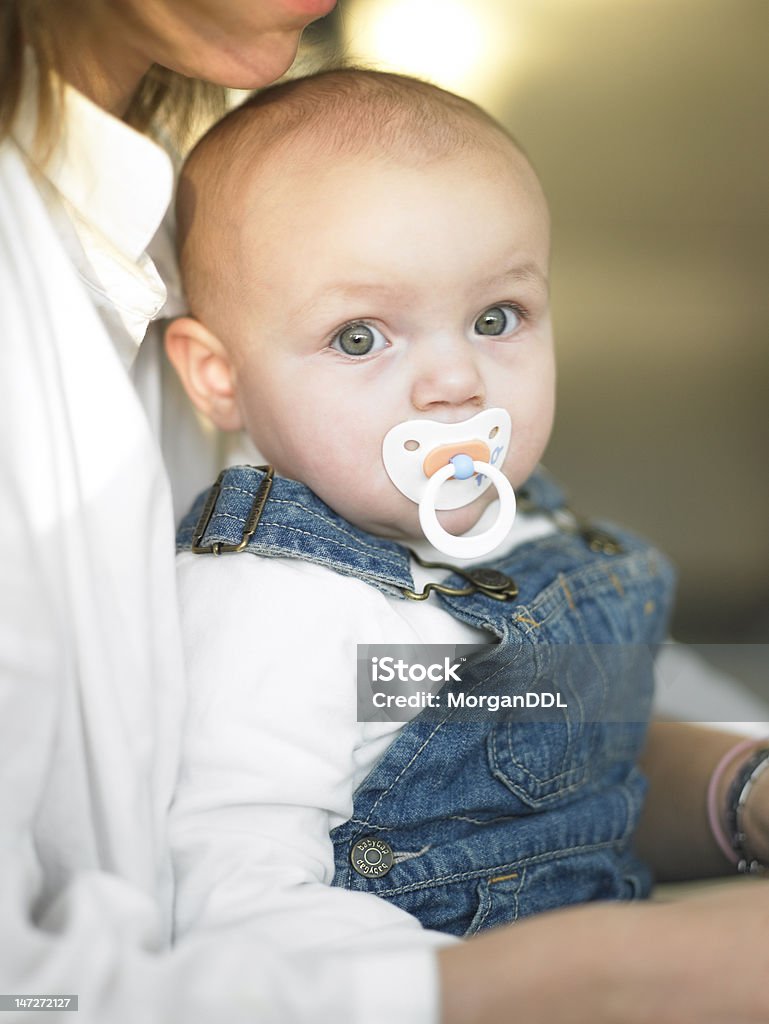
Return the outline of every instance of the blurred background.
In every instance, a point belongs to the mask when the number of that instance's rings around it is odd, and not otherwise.
[[[552,288],[559,366],[559,411],[546,465],[567,485],[577,509],[624,523],[652,538],[674,559],[680,569],[680,598],[674,630],[678,639],[702,643],[753,644],[769,642],[769,415],[769,291],[767,284],[769,129],[769,0],[341,0],[334,13],[308,30],[299,69],[305,72],[339,57],[424,77],[479,102],[521,140],[539,173],[552,207],[554,226]]]

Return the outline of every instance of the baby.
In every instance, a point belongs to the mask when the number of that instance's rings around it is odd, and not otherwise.
[[[600,659],[561,662],[556,651],[653,647],[666,637],[673,575],[663,556],[623,531],[601,532],[568,514],[560,488],[537,468],[552,429],[555,371],[548,294],[549,218],[541,187],[527,157],[501,127],[473,104],[430,85],[395,75],[343,69],[271,88],[223,120],[194,151],[183,172],[178,201],[181,267],[192,314],[169,327],[167,351],[194,404],[222,431],[244,430],[270,468],[230,468],[194,507],[179,531],[179,577],[191,688],[184,766],[174,813],[179,931],[259,916],[280,933],[335,935],[341,927],[389,927],[396,907],[436,930],[460,936],[557,906],[595,899],[624,899],[648,893],[649,875],[631,846],[646,787],[638,768],[652,683],[652,667],[611,678]],[[356,645],[485,644],[463,667],[461,688],[476,695],[557,691],[568,712],[541,723],[491,715],[468,722],[440,701],[408,722],[356,721]],[[626,689],[644,712],[623,723],[603,721],[601,710]]]

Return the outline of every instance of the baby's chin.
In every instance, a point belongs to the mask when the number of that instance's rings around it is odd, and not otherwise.
[[[438,523],[449,533],[459,536],[464,534],[475,526],[488,506],[496,497],[496,492],[493,488],[489,488],[478,498],[470,504],[459,509],[437,512]]]
[[[417,504],[402,496],[397,496],[385,515],[377,515],[377,511],[372,509],[370,515],[348,516],[349,520],[355,525],[375,535],[400,542],[407,545],[425,538],[421,528]],[[492,487],[470,504],[459,509],[438,511],[437,516],[439,523],[447,532],[460,536],[475,526],[485,509],[497,494]]]

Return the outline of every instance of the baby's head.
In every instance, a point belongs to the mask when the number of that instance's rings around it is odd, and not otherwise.
[[[515,488],[523,482],[541,457],[551,429],[554,397],[554,363],[548,299],[549,218],[540,185],[525,156],[501,127],[473,104],[430,85],[404,77],[369,71],[339,70],[273,87],[226,117],[196,147],[182,172],[177,210],[182,274],[192,316],[174,322],[167,335],[167,350],[194,403],[222,430],[245,429],[264,458],[282,475],[302,481],[348,521],[379,535],[406,540],[420,535],[417,506],[397,489],[383,466],[382,441],[392,427],[410,419],[458,424],[491,407],[508,410],[513,427],[502,470]],[[464,533],[495,494],[492,487],[471,504],[440,515],[450,532]]]

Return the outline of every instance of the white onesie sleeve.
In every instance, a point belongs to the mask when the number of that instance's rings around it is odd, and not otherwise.
[[[176,935],[225,926],[258,927],[283,952],[348,946],[352,949],[396,949],[408,944],[424,949],[452,941],[449,937],[425,931],[413,917],[376,896],[331,887],[335,864],[329,830],[349,818],[361,763],[369,764],[372,746],[384,750],[396,725],[362,725],[356,722],[356,643],[414,642],[418,639],[387,598],[365,583],[303,562],[258,558],[247,553],[217,557],[185,554],[178,559],[183,626],[190,691],[181,776],[172,814],[172,842],[177,884]]]

